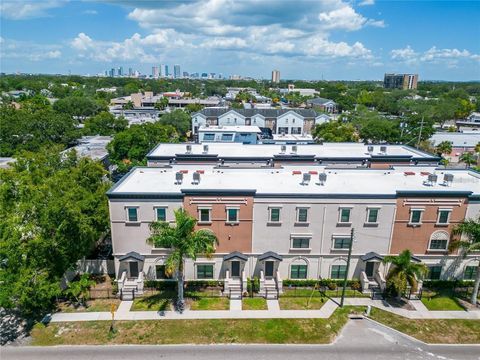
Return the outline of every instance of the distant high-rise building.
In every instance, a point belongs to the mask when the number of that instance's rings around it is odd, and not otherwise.
[[[189,77],[189,73],[185,71],[183,71],[183,76],[184,78],[188,78]]]
[[[158,66],[153,66],[152,69],[152,77],[156,79],[159,78],[159,70]]]
[[[111,77],[115,77],[115,68],[111,68],[110,71],[109,76]]]
[[[168,65],[165,65],[165,67],[164,76],[167,77],[170,75],[169,70],[169,69]]]
[[[133,74],[133,69],[130,67],[129,66],[128,72],[128,76],[132,76]]]
[[[278,70],[273,70],[272,73],[272,80],[271,78],[272,83],[279,83],[280,81],[280,71]]]
[[[412,89],[417,89],[418,74],[396,74],[392,73],[388,74],[386,73],[384,77],[384,88],[389,89],[401,89],[405,90]]]
[[[123,67],[121,66],[119,67],[118,68],[118,76],[123,76]]]
[[[181,74],[180,65],[176,64],[174,66],[174,78],[180,78],[181,76]]]

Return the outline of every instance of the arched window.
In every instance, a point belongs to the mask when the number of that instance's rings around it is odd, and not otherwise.
[[[436,231],[430,236],[429,250],[447,250],[448,243],[449,239],[449,234],[445,231]]]
[[[307,279],[308,275],[308,264],[306,260],[302,258],[297,258],[292,261],[292,263],[290,266],[290,278],[293,279]]]
[[[345,259],[340,258],[335,260],[334,260],[331,266],[330,271],[330,278],[333,279],[344,279],[345,277],[347,265]]]

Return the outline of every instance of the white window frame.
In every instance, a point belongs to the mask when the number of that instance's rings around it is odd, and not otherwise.
[[[415,226],[420,225],[423,223],[423,217],[425,210],[425,208],[411,208],[409,211],[409,223],[407,224]],[[416,223],[412,222],[413,215],[414,211],[420,211],[420,218],[418,223]]]
[[[125,210],[126,222],[129,223],[140,223],[139,214],[139,206],[137,205],[127,205],[129,206],[125,206]],[[134,221],[130,220],[129,215],[129,209],[136,209],[136,214],[137,220]]]
[[[371,207],[367,207],[366,217],[365,222],[366,224],[375,225],[379,224],[379,220],[378,222],[381,207],[377,207],[373,206]],[[375,222],[371,222],[369,221],[370,213],[371,210],[377,210],[377,215],[376,220]]]
[[[338,234],[332,236],[331,250],[336,251],[344,251],[348,252],[349,248],[336,248],[335,245],[335,240],[340,238],[344,239],[345,238],[349,238],[351,241],[351,235],[347,234],[343,235]],[[352,246],[353,248],[353,243]]]
[[[443,252],[448,251],[449,242],[450,234],[449,234],[445,231],[438,230],[440,231],[436,231],[431,234],[428,245],[428,251],[431,252]],[[446,245],[444,249],[439,249],[431,248],[431,242],[435,240],[446,241]],[[443,232],[447,233],[447,235],[446,239],[432,239],[432,236],[436,233],[440,233],[438,232]]]
[[[238,224],[240,221],[239,215],[240,211],[240,207],[238,206],[226,206],[226,223],[231,224]],[[236,220],[234,221],[230,221],[229,218],[229,213],[228,215],[229,210],[236,210]]]
[[[438,211],[436,225],[442,226],[446,226],[450,224],[451,212],[452,214],[453,209],[449,208],[439,208]],[[440,223],[440,216],[441,212],[448,212],[447,221],[446,223]]]
[[[340,206],[338,212],[338,223],[341,224],[351,224],[352,211],[353,207],[351,206]],[[349,221],[347,222],[343,222],[342,219],[342,210],[349,210]]]
[[[268,223],[273,224],[281,224],[281,217],[282,207],[280,206],[269,206],[268,209]],[[278,221],[276,221],[272,220],[272,209],[277,209],[279,210],[279,214]]]
[[[164,209],[165,211],[165,220],[162,221],[168,222],[167,215],[167,211],[168,207],[166,206],[155,206],[154,209],[154,217],[155,221],[161,221],[158,219],[158,215],[157,210],[160,209]]]
[[[309,224],[309,207],[307,206],[297,206],[296,209],[296,223],[299,224]],[[299,220],[300,210],[304,210],[303,209],[307,211],[306,221],[301,221]]]
[[[198,209],[198,221],[197,223],[201,225],[202,224],[211,224],[212,222],[212,207],[210,206],[199,206]],[[201,216],[201,211],[203,210],[208,210],[209,214],[209,220],[207,221],[202,221]]]
[[[290,250],[297,251],[310,251],[311,249],[312,235],[310,234],[292,234],[290,238]],[[308,239],[308,248],[301,248],[293,247],[293,243],[294,239]]]
[[[211,280],[215,279],[215,263],[213,262],[206,262],[202,261],[204,262],[198,262],[194,264],[195,275],[195,279],[198,280]],[[210,278],[199,278],[198,275],[198,268],[199,264],[201,266],[207,265],[212,266],[212,277]]]

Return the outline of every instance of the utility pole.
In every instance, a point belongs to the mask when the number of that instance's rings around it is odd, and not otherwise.
[[[420,126],[419,135],[417,143],[417,149],[419,145],[421,140],[421,136],[423,128],[424,120],[424,115],[422,115],[422,118]]]
[[[347,262],[346,273],[345,271],[344,282],[342,292],[340,307],[343,307],[344,303],[345,294],[347,283],[349,270],[351,257],[353,243],[354,235],[354,228],[352,228],[351,231],[350,241],[348,253]]]

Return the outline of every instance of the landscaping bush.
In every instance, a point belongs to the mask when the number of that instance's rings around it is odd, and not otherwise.
[[[332,281],[333,282],[329,282],[327,285],[328,289],[331,290],[336,290],[337,288],[337,283],[336,283]]]
[[[215,287],[215,288],[219,287],[223,287],[223,281],[211,280],[194,280],[190,281],[186,281],[186,288],[189,289],[195,289],[211,287]]]
[[[361,291],[361,283],[359,281],[355,280],[351,282],[350,286],[352,290]]]
[[[453,289],[457,287],[469,287],[473,286],[473,281],[457,280],[425,280],[423,283],[423,287],[438,290],[444,290]]]
[[[343,286],[344,281],[336,279],[321,279],[317,280],[313,279],[300,280],[290,279],[285,279],[282,284],[286,287],[313,287],[318,284],[321,286],[329,286],[329,284],[334,283],[338,286]],[[347,286],[350,287],[355,284],[359,284],[359,279],[352,279],[347,281]]]
[[[177,286],[177,282],[175,281],[170,281],[152,280],[148,280],[146,281],[145,282],[145,287],[150,288],[152,288],[158,290],[169,290],[176,291]]]

